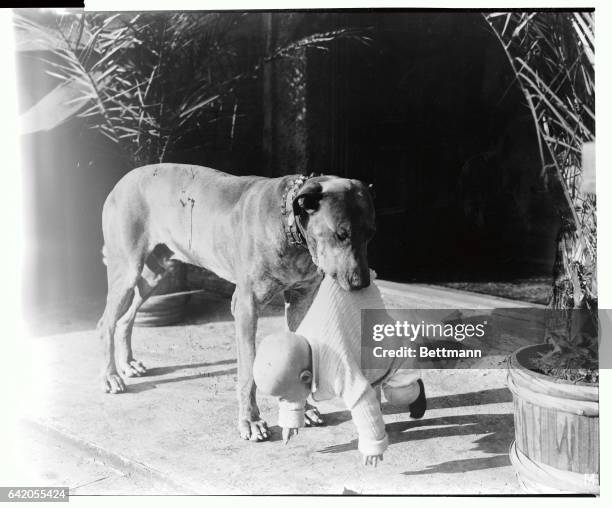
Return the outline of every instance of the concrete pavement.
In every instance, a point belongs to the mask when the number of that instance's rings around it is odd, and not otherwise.
[[[103,393],[98,379],[101,347],[94,329],[29,339],[31,365],[28,395],[23,399],[23,426],[17,445],[25,485],[70,485],[72,494],[136,494],[167,493],[232,494],[512,494],[521,492],[507,454],[513,435],[512,398],[505,386],[505,369],[485,368],[474,370],[428,370],[423,373],[430,406],[423,420],[411,420],[408,415],[387,404],[383,407],[391,444],[380,467],[369,470],[360,465],[353,422],[338,400],[319,405],[327,426],[304,430],[286,446],[281,442],[273,398],[258,396],[260,408],[272,431],[271,441],[256,444],[239,440],[235,426],[237,409],[235,393],[236,366],[233,324],[227,299],[211,298],[205,301],[204,309],[181,326],[135,329],[133,340],[135,354],[149,369],[148,376],[129,380],[129,392],[117,396]],[[284,325],[281,311],[273,308],[260,320],[259,337]],[[482,367],[496,367],[508,353],[500,346],[499,354]],[[398,308],[404,304],[398,287],[393,301]],[[462,292],[455,292],[453,297],[461,302]],[[521,344],[518,338],[511,348]]]

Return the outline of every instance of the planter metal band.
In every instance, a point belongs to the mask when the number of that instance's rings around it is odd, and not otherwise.
[[[520,451],[513,440],[508,454],[516,471],[519,482],[524,490],[530,493],[547,494],[588,494],[599,495],[599,474],[583,474],[565,470],[561,470],[532,460]]]
[[[557,396],[546,394],[533,390],[531,386],[525,386],[522,384],[517,384],[514,373],[509,373],[507,377],[507,386],[514,395],[530,403],[544,407],[578,415],[595,417],[599,417],[599,406],[598,402],[573,399],[564,399]]]

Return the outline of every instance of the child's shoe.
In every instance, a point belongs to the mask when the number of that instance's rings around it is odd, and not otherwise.
[[[426,410],[427,402],[424,385],[421,379],[418,379],[417,382],[420,388],[420,392],[417,398],[414,402],[409,405],[409,413],[411,418],[418,419],[422,418]]]

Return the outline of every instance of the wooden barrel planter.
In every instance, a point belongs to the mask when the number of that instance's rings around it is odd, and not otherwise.
[[[181,263],[175,266],[172,271],[164,277],[152,295],[146,300],[137,313],[134,325],[143,327],[171,325],[180,322],[184,317],[186,310],[186,306],[190,296],[189,292],[185,292],[186,286],[186,266]]]
[[[522,347],[513,354],[510,360],[507,380],[509,388],[513,394],[514,409],[515,439],[510,448],[510,458],[522,488],[529,493],[546,494],[599,494],[599,397],[597,384],[574,383],[542,374],[531,369],[532,361],[538,354],[549,350],[549,344]]]
[[[229,282],[219,277],[212,272],[206,269],[192,265],[187,265],[186,277],[187,281],[186,285],[188,290],[192,293],[191,300],[191,304],[195,309],[202,308],[207,304],[211,297],[224,298],[230,299],[235,289],[235,284]]]

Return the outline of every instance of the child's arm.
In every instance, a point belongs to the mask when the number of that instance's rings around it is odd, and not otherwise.
[[[279,411],[278,424],[282,429],[282,437],[286,445],[291,437],[298,434],[298,429],[305,426],[305,419],[304,414],[306,401],[291,402],[283,399],[279,399]]]
[[[378,460],[382,460],[382,456],[388,446],[388,438],[386,433],[379,402],[374,389],[369,384],[361,396],[351,409],[352,419],[358,431],[359,438],[358,443],[358,448],[364,458],[364,465],[376,465]]]

